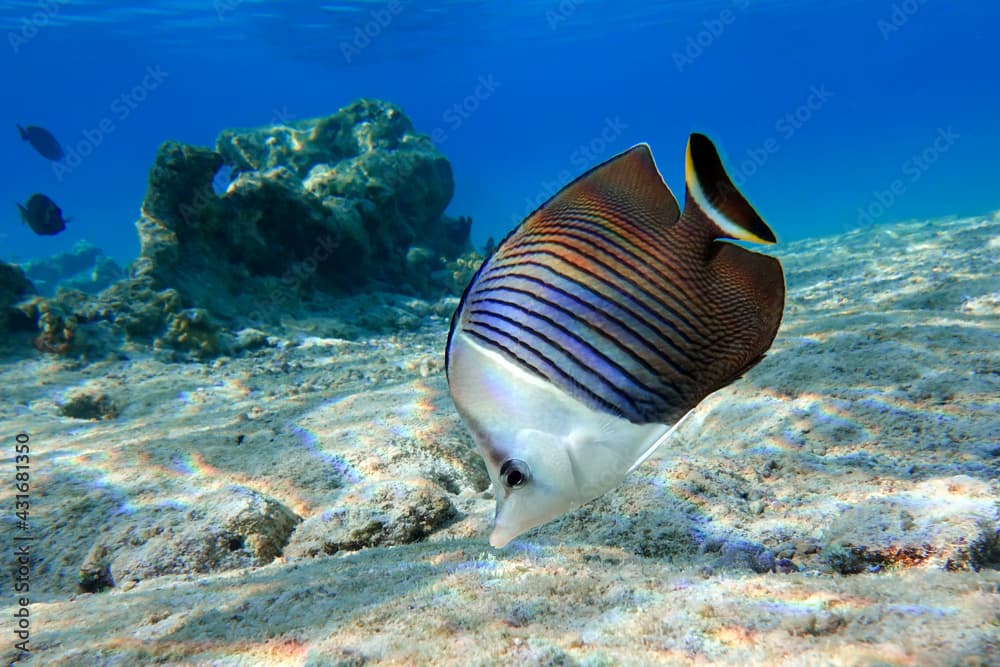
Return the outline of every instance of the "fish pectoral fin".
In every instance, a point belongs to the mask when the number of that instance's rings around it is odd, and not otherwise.
[[[630,474],[652,455],[683,423],[694,410],[690,410],[669,428],[664,427],[664,431],[655,438],[648,447],[636,460],[628,470],[626,474]]]
[[[729,238],[758,243],[771,244],[777,242],[773,232],[732,182],[724,168],[717,150],[711,140],[703,134],[692,133],[687,146],[685,166],[686,196],[684,215],[708,226],[712,231],[712,238]]]

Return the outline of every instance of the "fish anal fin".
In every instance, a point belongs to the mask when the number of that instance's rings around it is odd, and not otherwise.
[[[737,319],[731,325],[737,327],[739,337],[748,343],[746,349],[748,356],[736,373],[737,377],[746,372],[760,361],[776,336],[782,318],[785,295],[784,275],[780,262],[776,259],[727,242],[715,242],[709,264],[714,286],[719,292],[719,299],[734,302],[732,315]],[[743,295],[737,302],[731,298],[736,294]]]
[[[740,370],[737,373],[731,380],[733,382],[740,379],[748,372],[762,361],[767,355],[762,353],[761,355],[752,360],[748,363]]]
[[[599,213],[615,212],[618,219],[629,219],[637,221],[644,225],[672,225],[681,215],[676,199],[657,169],[648,144],[641,143],[613,157],[583,174],[561,190],[527,218],[528,225],[536,216],[557,217],[568,209],[578,209],[582,205]]]
[[[703,134],[694,133],[690,136],[687,147],[685,165],[686,195],[684,215],[711,229],[713,238],[731,238],[745,241],[768,244],[777,242],[775,235],[752,206],[739,191],[726,172],[717,150],[711,140]]]
[[[707,257],[707,272],[702,298],[709,303],[726,305],[713,313],[704,332],[710,343],[702,346],[700,354],[686,366],[693,381],[677,383],[683,398],[677,404],[691,409],[708,395],[736,381],[762,360],[777,334],[782,317],[785,291],[783,271],[778,260],[725,241],[713,241]]]

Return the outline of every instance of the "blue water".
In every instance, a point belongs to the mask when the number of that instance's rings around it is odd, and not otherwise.
[[[455,168],[456,192],[449,212],[473,216],[473,242],[501,236],[547,195],[585,169],[640,141],[648,142],[669,185],[683,196],[683,147],[691,130],[710,134],[744,191],[782,240],[837,233],[854,227],[905,219],[982,213],[1000,208],[995,161],[1000,152],[1000,59],[994,38],[1000,7],[995,1],[913,0],[740,0],[655,2],[587,0],[509,2],[442,0],[306,2],[235,0],[141,3],[7,0],[0,7],[0,74],[6,90],[0,110],[0,258],[14,261],[65,250],[86,238],[124,262],[139,252],[134,225],[155,151],[166,138],[211,146],[220,129],[327,115],[360,96],[378,97],[400,104],[419,130],[431,135]],[[14,203],[37,191],[50,195],[74,221],[60,237],[37,237],[20,223]],[[45,125],[79,158],[69,169],[56,169],[17,137],[15,123]]]

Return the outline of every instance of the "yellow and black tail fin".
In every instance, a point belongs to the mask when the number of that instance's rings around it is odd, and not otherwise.
[[[692,133],[687,146],[685,167],[686,195],[684,217],[711,226],[714,238],[730,238],[757,243],[772,244],[777,240],[773,232],[732,182],[723,166],[717,150],[711,140],[703,134]]]

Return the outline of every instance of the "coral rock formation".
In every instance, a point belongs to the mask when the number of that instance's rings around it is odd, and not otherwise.
[[[225,319],[245,312],[259,315],[280,301],[276,293],[317,288],[338,294],[389,286],[399,292],[426,292],[434,287],[430,275],[468,249],[469,218],[452,219],[443,215],[454,189],[451,166],[424,135],[416,134],[408,118],[394,105],[374,100],[359,100],[329,117],[249,130],[226,130],[218,137],[216,150],[168,142],[162,146],[152,167],[142,217],[137,224],[141,241],[141,258],[134,273],[153,278],[155,288],[176,287],[186,305],[202,306]],[[229,181],[218,195],[212,185],[228,166]],[[429,261],[413,263],[414,254],[426,253]]]
[[[13,308],[20,300],[34,291],[32,284],[21,269],[15,266],[0,262],[0,334],[15,328],[23,328],[26,318],[22,312]]]
[[[64,354],[84,353],[83,333],[101,327],[101,336],[85,336],[93,342],[112,336],[155,346],[158,350],[204,358],[240,349],[230,332],[247,326],[274,325],[307,311],[346,312],[333,328],[348,336],[419,326],[420,318],[381,303],[374,291],[431,298],[461,293],[465,280],[480,264],[469,243],[470,218],[443,215],[455,189],[450,164],[395,105],[363,98],[330,116],[253,129],[222,131],[214,149],[167,141],[160,147],[149,173],[148,187],[137,226],[142,251],[125,276],[92,298],[77,290],[59,290],[55,296],[33,300],[13,313],[41,331],[34,342],[39,350]],[[116,273],[88,247],[80,247],[59,263],[77,269],[82,262],[93,266],[93,282]],[[351,300],[365,299],[360,316],[350,318]],[[45,282],[55,284],[69,269],[45,273]],[[4,297],[0,286],[0,306],[6,309],[18,299]]]
[[[86,241],[79,241],[70,251],[27,262],[21,267],[41,294],[48,296],[54,294],[57,286],[77,289],[89,293],[96,293],[123,277],[123,271],[115,261],[103,254],[101,249]]]

